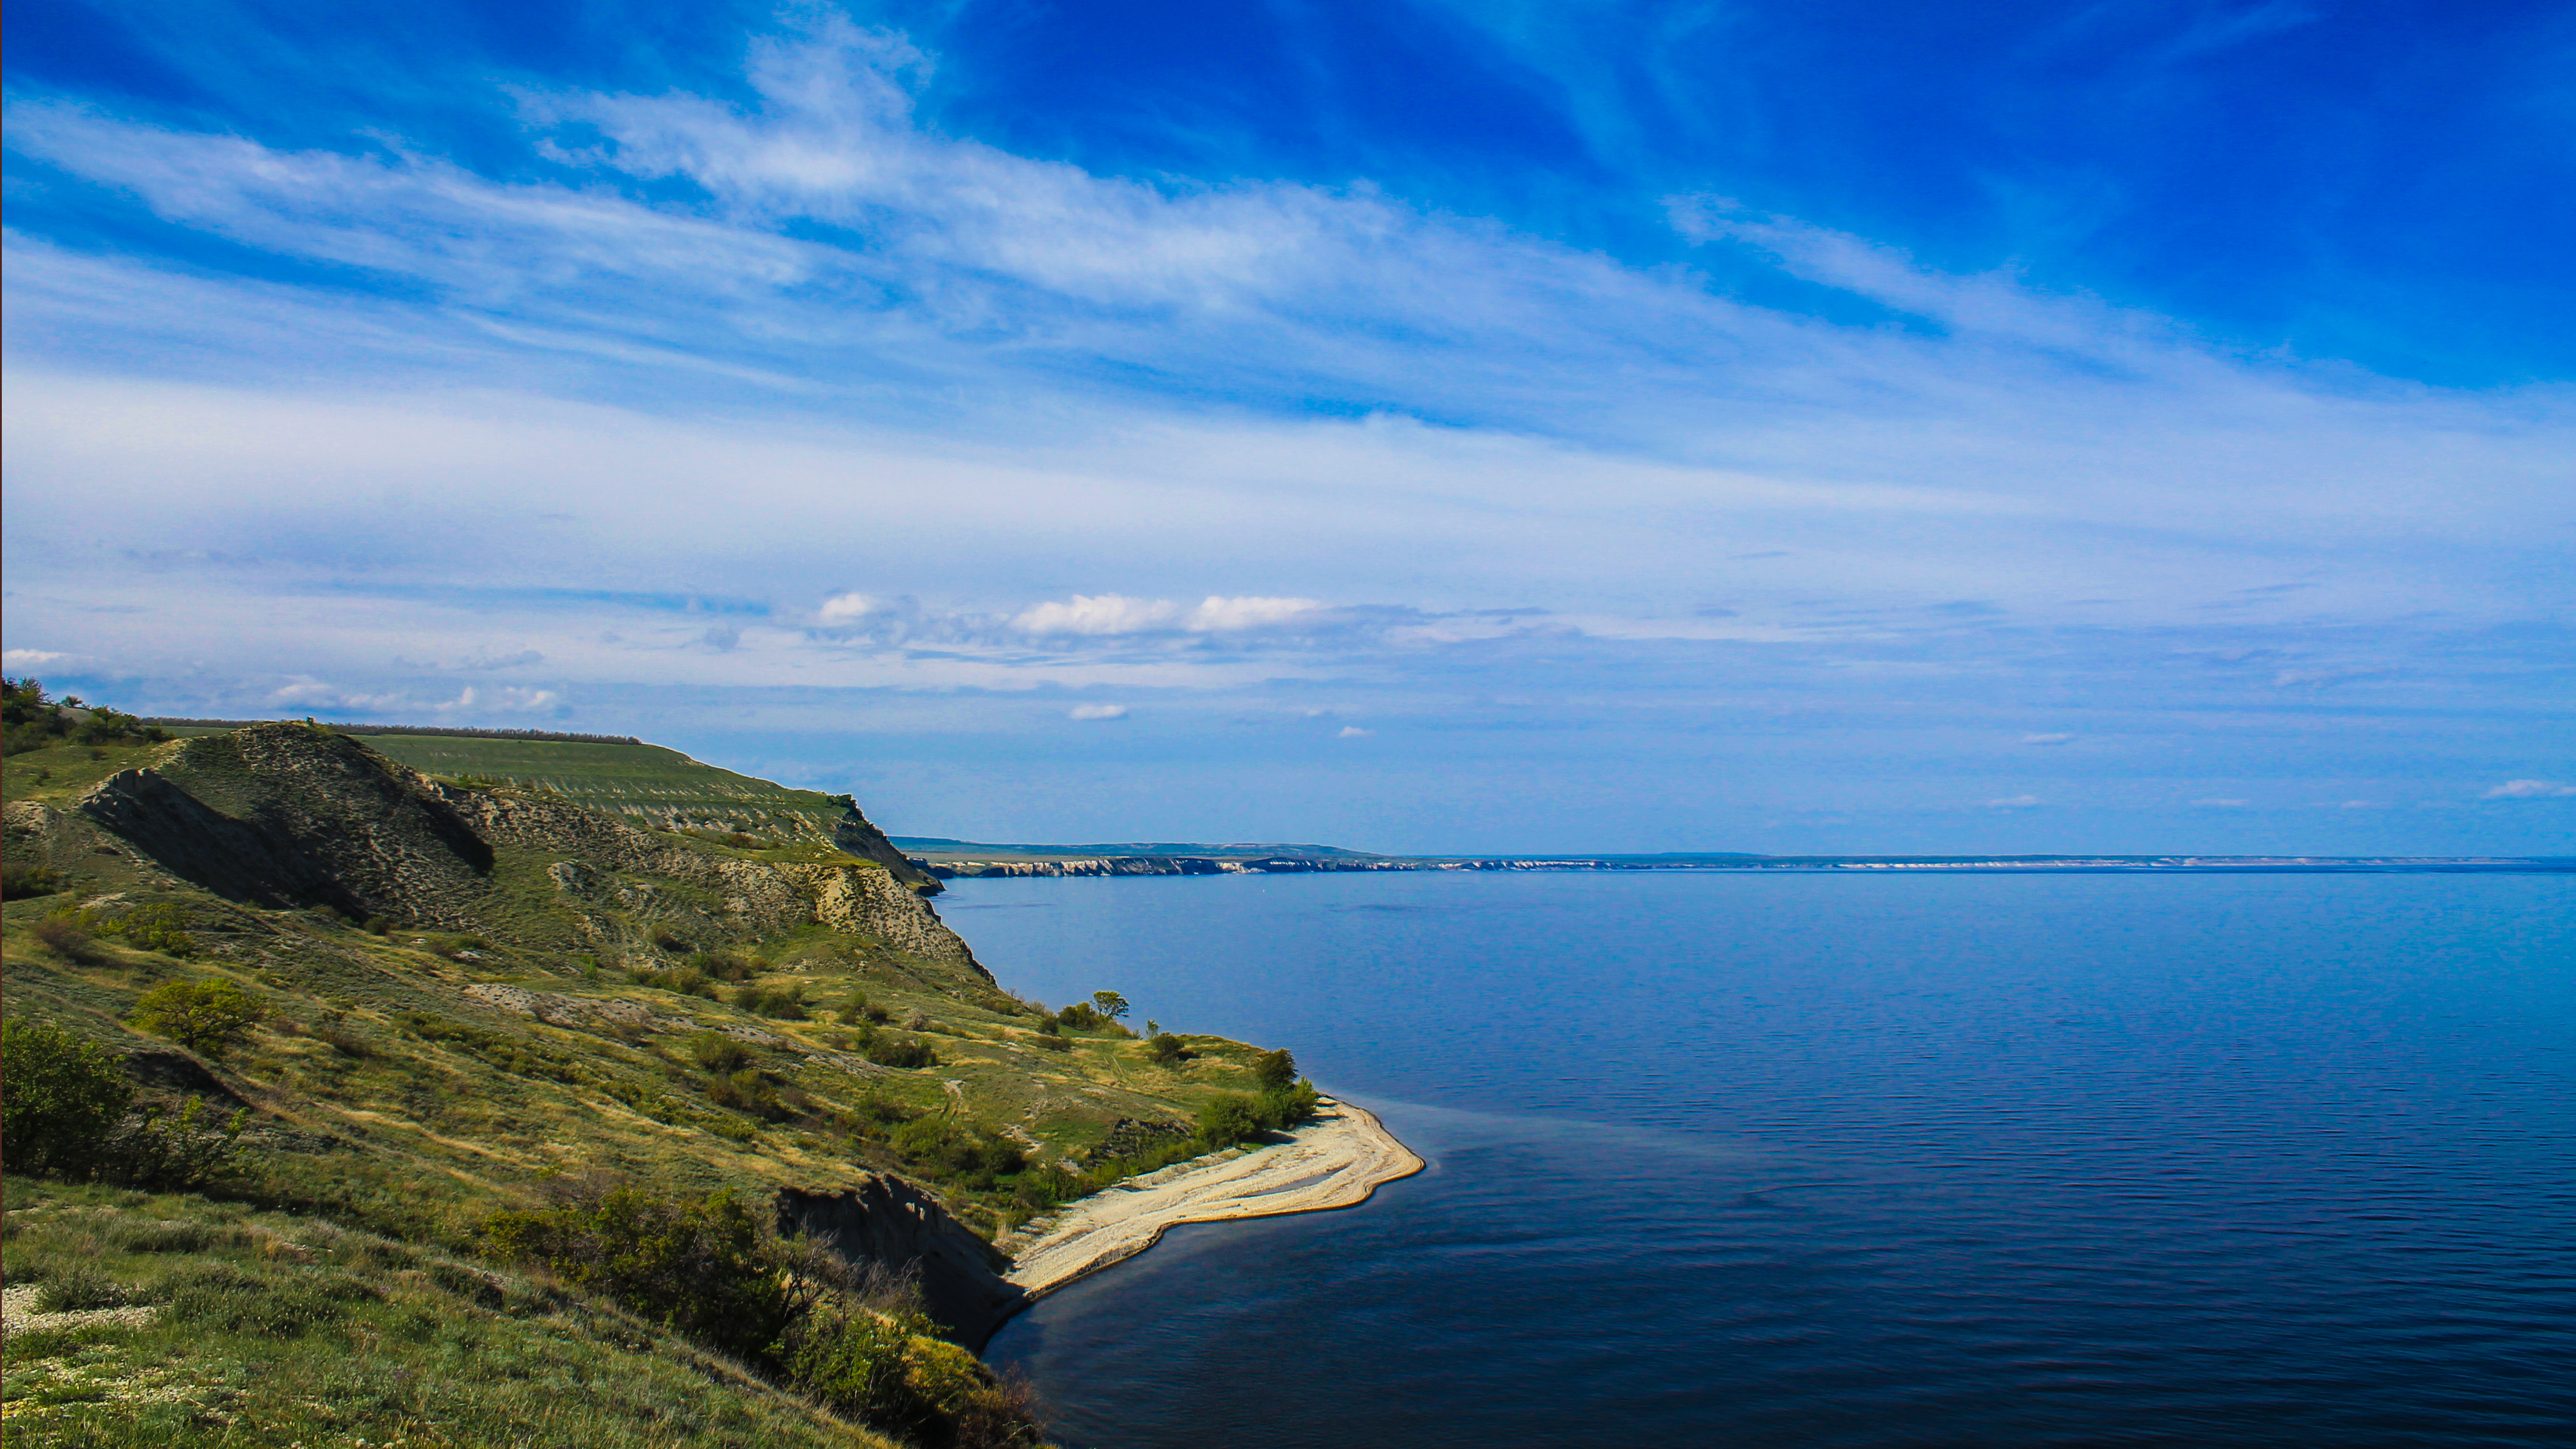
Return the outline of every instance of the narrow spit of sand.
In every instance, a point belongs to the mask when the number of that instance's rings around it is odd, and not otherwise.
[[[1421,1172],[1425,1162],[1386,1131],[1375,1115],[1355,1105],[1324,1097],[1315,1120],[1288,1133],[1288,1141],[1204,1165],[1166,1169],[1099,1192],[1069,1207],[1015,1253],[1015,1268],[1005,1276],[1033,1300],[1150,1248],[1173,1225],[1349,1208],[1365,1202],[1379,1185]]]

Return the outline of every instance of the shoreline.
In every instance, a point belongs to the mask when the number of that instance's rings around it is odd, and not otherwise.
[[[1173,1226],[1346,1209],[1366,1203],[1380,1185],[1421,1173],[1426,1162],[1387,1131],[1376,1116],[1355,1104],[1324,1096],[1316,1120],[1287,1133],[1287,1140],[1170,1176],[1170,1169],[1106,1188],[1068,1207],[1013,1255],[1014,1265],[1004,1277],[1023,1294],[1016,1309],[1148,1250]]]

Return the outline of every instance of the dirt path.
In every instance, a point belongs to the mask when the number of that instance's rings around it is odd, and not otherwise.
[[[1426,1165],[1364,1109],[1326,1097],[1315,1121],[1289,1134],[1289,1141],[1201,1166],[1171,1168],[1101,1191],[1075,1204],[1018,1251],[1008,1280],[1024,1289],[1032,1300],[1141,1252],[1174,1225],[1347,1208],[1363,1204],[1380,1184],[1413,1175]]]

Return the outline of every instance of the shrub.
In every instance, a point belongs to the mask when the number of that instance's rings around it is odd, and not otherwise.
[[[108,959],[97,947],[92,935],[82,927],[77,917],[70,915],[54,915],[37,922],[31,932],[40,943],[60,957],[78,964],[97,964]]]
[[[846,997],[836,1013],[838,1020],[845,1025],[854,1025],[863,1020],[871,1004],[863,991],[853,991]]]
[[[1287,1088],[1297,1080],[1297,1071],[1293,1054],[1285,1048],[1262,1054],[1254,1064],[1255,1077],[1265,1089],[1274,1090]]]
[[[312,1030],[312,1037],[330,1046],[339,1055],[355,1059],[364,1059],[373,1055],[372,1046],[342,1019],[328,1019]]]
[[[1074,1044],[1068,1039],[1060,1035],[1040,1035],[1035,1040],[1035,1045],[1043,1050],[1061,1053],[1071,1052]]]
[[[720,1106],[771,1120],[781,1119],[791,1114],[775,1088],[755,1069],[746,1068],[729,1074],[713,1077],[708,1088],[709,1099]]]
[[[196,943],[186,928],[186,917],[174,905],[141,906],[102,922],[97,928],[101,934],[119,935],[136,947],[176,956],[187,956],[195,953]]]
[[[154,988],[139,999],[130,1021],[139,1029],[177,1041],[192,1050],[218,1059],[231,1039],[261,1015],[256,1002],[237,987],[223,978],[205,978],[191,982],[173,980]]]
[[[701,1031],[690,1040],[691,1059],[702,1069],[719,1074],[729,1074],[748,1066],[752,1060],[751,1053],[743,1043],[713,1031]]]
[[[99,1159],[111,1128],[128,1112],[135,1092],[120,1060],[96,1043],[82,1040],[49,1023],[12,1018],[0,1027],[0,1082],[5,1082],[5,1096],[0,1096],[0,1126],[11,1171],[69,1171],[89,1167]]]
[[[174,1114],[152,1105],[121,1126],[104,1149],[104,1173],[130,1187],[174,1192],[201,1187],[227,1174],[238,1148],[238,1138],[248,1118],[248,1108],[239,1108],[222,1128],[205,1121],[205,1102],[193,1096]]]
[[[865,1054],[868,1060],[882,1066],[910,1069],[931,1066],[937,1063],[936,1051],[927,1043],[915,1038],[909,1038],[886,1034],[869,1043]]]
[[[666,926],[657,926],[651,929],[649,938],[654,945],[666,951],[684,951],[689,949],[690,943]]]
[[[1180,1037],[1169,1033],[1159,1033],[1149,1041],[1149,1051],[1151,1058],[1159,1064],[1172,1065],[1179,1063],[1191,1055]]]
[[[1081,1030],[1099,1030],[1108,1024],[1108,1019],[1089,1003],[1076,1003],[1061,1009],[1055,1016],[1060,1025]]]
[[[1222,1148],[1258,1138],[1265,1130],[1256,1099],[1240,1093],[1228,1093],[1215,1098],[1203,1107],[1199,1116],[1199,1136],[1210,1148]]]
[[[392,923],[388,917],[378,914],[367,918],[362,927],[367,933],[381,937],[389,934],[392,928]]]
[[[59,892],[65,884],[65,878],[61,872],[48,866],[11,864],[0,868],[0,897],[11,900],[41,897]]]
[[[657,1198],[631,1187],[618,1187],[594,1200],[539,1210],[500,1213],[484,1226],[485,1251],[495,1258],[542,1265],[571,1287],[598,1294],[717,1350],[758,1362],[798,1318],[812,1290],[786,1271],[778,1245],[751,1208],[725,1190],[696,1203]]]

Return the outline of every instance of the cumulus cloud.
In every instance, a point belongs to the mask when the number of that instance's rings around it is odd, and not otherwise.
[[[838,595],[826,600],[816,611],[816,622],[826,626],[846,625],[864,618],[876,611],[877,603],[864,593],[852,592]]]
[[[2525,778],[2508,781],[2484,792],[2480,798],[2492,800],[2522,800],[2576,797],[2576,785],[2542,779]]]
[[[1049,602],[1034,606],[1011,621],[1017,629],[1036,635],[1061,634],[1096,636],[1136,633],[1170,627],[1180,616],[1180,608],[1169,601],[1136,599],[1114,594],[1090,596],[1076,594],[1069,602]]]
[[[1124,719],[1130,713],[1124,705],[1094,703],[1079,705],[1068,712],[1068,718],[1078,721],[1104,721]]]
[[[1356,726],[1345,726],[1337,734],[1336,738],[1358,738],[1367,737],[1373,734],[1371,730]]]
[[[1108,636],[1171,631],[1206,633],[1238,632],[1270,627],[1319,609],[1319,602],[1310,598],[1207,596],[1200,604],[1186,609],[1171,600],[1133,598],[1116,594],[1076,595],[1070,601],[1041,603],[1013,618],[1012,627],[1034,635]]]
[[[2026,745],[2043,746],[2054,746],[2068,744],[2078,737],[2071,733],[2026,733],[2021,736],[2021,742]]]
[[[7,667],[15,669],[29,668],[49,664],[65,659],[68,655],[60,652],[21,648],[0,652],[0,661],[4,661]]]
[[[1986,802],[1988,807],[2002,809],[2021,809],[2041,806],[2047,802],[2035,795],[2023,794],[2014,796],[1992,799]]]
[[[1190,612],[1187,627],[1196,630],[1222,632],[1254,629],[1278,624],[1318,609],[1320,605],[1315,599],[1284,597],[1223,597],[1211,595]]]
[[[544,714],[556,712],[561,702],[559,694],[553,690],[512,687],[490,690],[467,686],[455,700],[438,703],[434,708],[443,713],[514,714]]]

